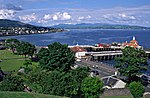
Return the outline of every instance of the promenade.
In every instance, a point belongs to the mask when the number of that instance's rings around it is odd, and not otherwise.
[[[81,66],[87,66],[92,70],[94,70],[98,72],[100,77],[104,77],[114,75],[116,74],[114,73],[118,70],[116,69],[111,66],[101,63],[91,61],[87,61],[83,60],[79,62],[77,60],[75,63],[76,65]]]

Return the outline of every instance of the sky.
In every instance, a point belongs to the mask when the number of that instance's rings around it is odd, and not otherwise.
[[[150,27],[150,0],[0,0],[0,19],[7,19],[16,20],[36,25],[45,26],[49,26],[61,24],[69,24],[90,23],[102,23],[130,25],[146,26]]]

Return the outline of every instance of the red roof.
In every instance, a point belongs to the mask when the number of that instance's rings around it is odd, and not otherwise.
[[[86,52],[86,49],[83,48],[78,46],[76,46],[70,49],[74,52]]]

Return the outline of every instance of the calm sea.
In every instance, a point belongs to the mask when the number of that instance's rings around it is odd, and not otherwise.
[[[38,46],[45,46],[50,44],[54,42],[59,42],[63,44],[74,45],[76,45],[78,43],[80,45],[93,45],[97,43],[106,43],[119,42],[123,42],[132,40],[132,37],[135,36],[137,41],[139,42],[139,45],[141,45],[145,47],[146,48],[150,48],[150,30],[108,30],[90,29],[73,29],[68,31],[56,33],[38,34],[28,35],[10,36],[4,37],[0,37],[0,39],[11,38],[16,38],[16,39],[29,42]]]

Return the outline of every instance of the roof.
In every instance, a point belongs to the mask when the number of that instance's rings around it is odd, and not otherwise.
[[[130,98],[133,98],[131,92],[130,94],[130,90],[127,88],[116,88],[118,89],[114,88],[116,89],[105,89],[103,95],[102,93],[102,97],[99,98],[105,98],[105,96],[126,96],[130,96]],[[118,98],[119,98],[120,97],[118,97]]]
[[[74,52],[86,52],[86,49],[83,48],[79,46],[74,46],[74,47],[70,49]]]
[[[104,84],[104,86],[108,86],[111,87],[115,85],[117,83],[118,79],[110,76],[102,78],[102,80]]]
[[[115,88],[125,88],[126,83],[119,79],[115,77],[117,76],[107,76],[102,78],[101,78],[104,84],[104,87],[108,88],[112,88],[110,89]]]

